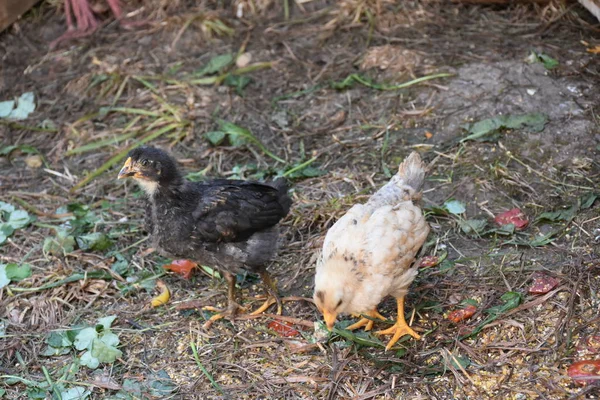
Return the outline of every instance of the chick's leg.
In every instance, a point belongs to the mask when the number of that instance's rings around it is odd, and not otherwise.
[[[219,311],[217,308],[209,306],[202,308],[210,311],[217,311],[218,313],[212,316],[203,326],[206,329],[210,328],[213,323],[218,320],[222,319],[226,317],[234,317],[238,314],[240,310],[246,310],[236,302],[235,297],[235,293],[236,277],[232,274],[224,271],[224,276],[228,283],[228,306],[226,310]]]
[[[366,331],[370,331],[373,327],[374,319],[387,320],[387,318],[383,316],[375,308],[374,310],[364,313],[363,314],[371,318],[362,317],[359,321],[345,328],[349,330],[354,330],[360,328],[364,326]]]
[[[52,49],[62,42],[70,39],[88,36],[96,30],[98,26],[98,23],[87,0],[65,0],[65,11],[68,30],[61,36],[50,43],[50,48]],[[74,25],[73,16],[76,20]]]
[[[260,314],[264,312],[273,304],[277,303],[277,315],[282,315],[282,304],[277,292],[278,292],[276,284],[273,281],[270,275],[266,270],[262,270],[260,273],[261,278],[268,294],[267,300],[257,309],[249,315],[256,315]]]
[[[376,332],[377,334],[388,335],[393,335],[392,339],[389,342],[386,347],[386,351],[390,349],[401,337],[407,334],[410,335],[416,339],[420,339],[420,335],[419,335],[410,328],[406,322],[404,315],[404,297],[399,297],[401,298],[397,298],[397,305],[398,313],[397,322],[393,326],[388,329]]]

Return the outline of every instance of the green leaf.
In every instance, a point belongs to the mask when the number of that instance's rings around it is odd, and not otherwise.
[[[467,357],[465,356],[451,355],[449,358],[451,364],[454,368],[459,369],[465,369],[471,364],[471,360]]]
[[[15,230],[27,226],[31,221],[29,214],[24,210],[16,210],[11,212],[8,220],[8,224],[12,226]]]
[[[15,211],[15,207],[12,205],[8,203],[1,201],[0,202],[0,211],[11,213],[14,211]]]
[[[532,51],[530,55],[526,60],[529,63],[533,63],[538,62],[543,64],[544,68],[550,70],[555,68],[560,64],[557,60],[545,54],[536,52],[537,51]]]
[[[46,399],[47,391],[46,389],[39,387],[27,386],[26,392],[29,399]]]
[[[125,379],[123,382],[122,387],[124,392],[130,393],[136,396],[137,397],[141,397],[142,392],[142,388],[140,383],[136,380],[132,379]]]
[[[81,330],[76,336],[74,341],[74,345],[77,350],[81,350],[90,349],[94,340],[98,338],[98,333],[95,328],[89,327]]]
[[[517,307],[522,301],[523,297],[520,293],[511,291],[503,294],[500,298],[503,304],[491,307],[484,311],[485,313],[489,314],[487,318],[483,321],[470,333],[459,338],[462,339],[461,340],[475,335],[481,331],[485,326],[495,320],[504,313],[513,309]]]
[[[31,276],[32,272],[30,264],[22,264],[20,265],[15,263],[11,263],[6,265],[5,272],[7,278],[13,281],[20,281],[27,278]]]
[[[74,237],[68,234],[66,230],[60,228],[56,228],[56,237],[47,237],[44,242],[43,246],[43,250],[44,254],[65,255],[74,251],[75,241]]]
[[[470,219],[468,220],[461,220],[458,222],[460,226],[464,233],[469,234],[478,234],[482,232],[487,225],[487,220],[483,219]]]
[[[2,223],[4,224],[0,224],[0,244],[4,243],[8,237],[12,235],[14,232],[14,228],[10,225],[7,223]]]
[[[218,146],[223,143],[223,142],[226,137],[226,136],[225,132],[219,131],[211,131],[205,133],[204,136],[212,145],[217,146]]]
[[[36,108],[35,103],[35,97],[33,92],[26,92],[21,95],[18,100],[17,105],[6,118],[11,119],[19,120],[23,120],[27,118]]]
[[[459,303],[459,308],[464,308],[464,307],[469,305],[477,307],[479,306],[479,302],[477,300],[470,298],[469,299],[465,299]]]
[[[307,165],[305,166],[302,165],[308,163],[306,162],[299,165],[295,165],[291,168],[284,172],[280,172],[279,175],[290,179],[305,178],[316,177],[321,176],[327,174],[327,172],[319,168]]]
[[[457,200],[451,200],[444,203],[444,208],[449,212],[456,215],[464,213],[466,209],[463,203]]]
[[[104,363],[112,363],[118,358],[122,356],[122,352],[114,347],[109,345],[98,339],[94,339],[92,348],[91,353],[92,357],[96,358],[99,362]]]
[[[590,208],[594,203],[598,197],[600,195],[593,193],[589,193],[585,195],[584,195],[579,199],[580,203],[580,208],[583,210]]]
[[[51,357],[69,354],[71,352],[71,348],[67,347],[60,347],[46,346],[46,348],[39,355]]]
[[[536,222],[545,221],[556,222],[560,221],[564,221],[568,222],[572,220],[576,215],[579,207],[575,206],[568,207],[570,208],[555,211],[551,212],[545,212],[541,214],[536,218]]]
[[[553,231],[544,235],[540,235],[536,236],[531,240],[530,239],[529,245],[533,247],[539,247],[544,246],[550,243],[554,240],[554,236],[559,232]]]
[[[229,53],[226,54],[218,55],[210,59],[208,63],[202,68],[195,72],[194,75],[199,77],[212,74],[219,72],[226,67],[232,64],[234,60],[233,54]]]
[[[5,264],[0,264],[0,288],[2,288],[6,286],[10,283],[10,279],[8,277],[6,273],[6,269],[7,265]]]
[[[8,117],[14,108],[15,102],[14,100],[6,100],[8,101],[4,101],[0,102],[0,118],[4,118]]]
[[[494,316],[498,316],[505,312],[506,312],[518,306],[523,298],[522,294],[515,292],[511,291],[503,294],[500,299],[504,304],[499,305],[491,307],[484,311],[486,313]]]
[[[240,75],[228,74],[225,79],[223,83],[228,86],[236,88],[236,92],[239,96],[243,96],[243,91],[247,85],[251,83],[252,79],[249,77],[244,75]]]
[[[352,321],[342,321],[335,325],[332,332],[350,341],[358,344],[364,346],[381,348],[385,348],[386,345],[380,339],[369,332],[361,330],[354,331],[350,331],[345,328],[353,323]]]
[[[88,234],[79,236],[76,237],[76,241],[80,249],[85,251],[90,250],[102,251],[107,249],[112,246],[112,242],[105,233],[98,232]]]
[[[353,86],[354,82],[356,82],[373,89],[386,91],[389,90],[399,90],[428,80],[452,76],[453,74],[443,73],[425,76],[401,84],[391,85],[374,83],[369,79],[355,73],[354,73],[347,76],[344,80],[337,82],[332,82],[331,87],[337,90],[341,90],[349,88]]]
[[[68,354],[71,350],[71,347],[73,343],[69,338],[66,331],[59,332],[54,331],[50,333],[46,339],[48,346],[42,353],[42,355],[47,356],[52,356]]]
[[[6,146],[0,149],[0,155],[3,156],[7,156],[17,149],[26,154],[40,154],[39,150],[33,146],[29,145],[21,144],[23,145],[12,145]]]
[[[118,260],[111,265],[111,270],[118,274],[122,276],[126,276],[128,274],[129,270],[129,264],[128,260],[124,258],[121,254],[117,253],[116,252],[115,256]]]
[[[86,366],[91,369],[95,369],[99,366],[99,362],[98,358],[94,357],[91,352],[92,351],[88,350],[80,357],[80,364]]]
[[[246,143],[251,143],[255,145],[260,148],[260,150],[275,160],[285,164],[285,160],[278,157],[267,149],[248,129],[239,126],[229,122],[223,120],[219,120],[218,122],[222,131],[227,134],[230,142],[234,146],[239,146]]]
[[[60,400],[84,400],[90,396],[91,392],[85,388],[81,386],[76,386],[69,389],[60,392]]]
[[[120,341],[118,336],[115,334],[109,331],[102,335],[103,336],[99,339],[108,346],[112,346],[114,347],[118,345]]]
[[[509,223],[501,226],[490,231],[498,234],[507,236],[509,235],[513,235],[515,232],[515,225],[511,223]]]
[[[170,377],[168,373],[162,369],[148,377],[150,391],[152,395],[163,398],[167,396],[175,391],[177,387]]]
[[[112,316],[103,317],[98,319],[98,325],[101,325],[105,331],[111,328],[112,324],[116,319],[117,317],[116,315],[112,315]]]
[[[473,124],[469,124],[463,127],[468,131],[469,135],[460,140],[461,143],[471,140],[479,140],[502,129],[525,129],[532,132],[542,132],[548,120],[548,115],[541,113],[529,113],[531,114],[515,115],[502,115],[479,121]]]

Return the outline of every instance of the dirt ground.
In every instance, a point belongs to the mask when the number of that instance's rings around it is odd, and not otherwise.
[[[126,30],[105,14],[103,27],[90,37],[67,42],[50,51],[49,44],[66,29],[63,13],[53,2],[40,4],[0,36],[0,102],[33,91],[37,108],[24,120],[0,119],[0,199],[37,218],[12,234],[0,248],[1,264],[28,263],[33,274],[0,289],[0,392],[5,398],[182,399],[599,399],[600,381],[578,385],[566,372],[575,360],[600,360],[600,198],[600,118],[600,51],[599,22],[577,3],[541,5],[479,6],[437,1],[254,2],[202,2],[149,0],[124,4],[132,19],[149,22]],[[285,172],[291,180],[294,204],[283,230],[281,251],[270,267],[286,300],[282,318],[273,315],[216,322],[209,331],[201,326],[211,314],[201,306],[226,304],[226,282],[199,269],[189,280],[161,268],[170,261],[150,252],[142,224],[144,198],[133,184],[115,180],[126,149],[142,141],[170,149],[186,172],[203,177],[268,178]],[[353,204],[364,201],[413,149],[419,151],[429,167],[422,203],[432,230],[421,254],[447,258],[436,266],[422,268],[407,297],[407,311],[421,341],[405,338],[388,353],[374,335],[343,333],[349,315],[332,335],[323,335],[319,313],[311,302],[315,261],[327,229]],[[82,352],[65,345],[58,354],[48,354],[49,335],[88,325],[113,314],[120,356],[93,369],[78,364]],[[521,126],[484,133],[470,140],[475,122],[502,116],[519,116],[542,114],[542,127]],[[249,130],[263,145],[234,142],[212,145],[205,134],[223,130],[222,119]],[[501,231],[494,223],[494,215],[519,207],[530,223],[521,231]],[[244,304],[256,308],[263,290],[255,276],[239,279]],[[215,67],[212,75],[199,73],[216,55],[239,54],[237,65]],[[150,308],[158,277],[173,293],[168,305]],[[469,319],[455,323],[447,317],[470,299],[475,301],[477,312]],[[103,250],[86,247],[79,235],[102,233],[113,245]],[[533,280],[540,276],[556,278],[557,285],[545,294],[529,293]],[[402,88],[393,85],[442,73],[447,75]],[[395,319],[394,299],[384,300],[380,312]],[[450,212],[443,207],[452,199],[465,206],[464,212]],[[468,231],[474,220],[487,222],[487,228]],[[79,239],[70,245],[56,227]],[[509,307],[506,294],[518,300]]]

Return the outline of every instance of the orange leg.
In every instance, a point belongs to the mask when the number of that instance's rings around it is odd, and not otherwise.
[[[277,315],[282,315],[282,304],[280,299],[277,293],[277,289],[276,285],[271,278],[270,274],[265,270],[260,272],[260,275],[265,285],[266,290],[268,294],[268,298],[259,308],[249,314],[252,315],[257,315],[263,313],[273,304],[277,303]]]
[[[235,289],[236,279],[235,275],[231,274],[227,272],[224,272],[224,276],[228,283],[228,307],[224,310],[220,310],[216,308],[211,306],[207,306],[202,309],[212,311],[216,311],[219,313],[212,316],[202,327],[206,329],[209,329],[215,321],[222,319],[226,317],[234,317],[241,311],[246,310],[236,302],[235,297]]]
[[[398,315],[396,323],[391,327],[387,329],[376,332],[377,334],[388,335],[393,335],[392,339],[388,343],[386,347],[386,351],[390,349],[401,337],[408,334],[416,339],[420,339],[420,335],[410,328],[406,322],[404,315],[404,297],[400,297],[402,298],[397,298],[397,303]]]
[[[357,322],[345,328],[349,330],[354,330],[365,326],[365,331],[370,331],[373,327],[374,319],[387,320],[387,318],[383,316],[375,309],[363,314],[371,318],[370,319],[363,317]]]

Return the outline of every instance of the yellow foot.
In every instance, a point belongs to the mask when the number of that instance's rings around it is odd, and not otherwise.
[[[264,312],[272,305],[277,303],[277,315],[281,315],[282,313],[282,308],[281,303],[277,298],[270,296],[269,296],[265,302],[257,309],[249,314],[250,315],[258,315]]]
[[[392,339],[388,343],[385,350],[389,350],[401,337],[408,334],[418,340],[421,337],[414,330],[410,328],[402,318],[402,321],[398,321],[391,327],[387,329],[375,332],[376,334],[387,335],[393,335]]]
[[[234,302],[230,302],[226,310],[222,310],[211,306],[207,306],[203,307],[203,310],[217,312],[217,314],[213,315],[210,319],[203,324],[203,329],[209,329],[214,322],[227,317],[230,318],[234,318],[240,312],[246,311],[246,309],[238,304]]]
[[[377,319],[383,320],[387,320],[387,318],[383,316],[376,310],[373,310],[363,314],[370,318],[363,317],[357,322],[345,328],[349,330],[354,330],[365,326],[365,331],[369,331],[373,328],[374,320]]]

